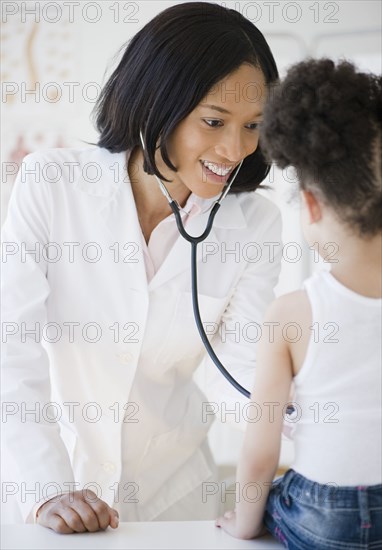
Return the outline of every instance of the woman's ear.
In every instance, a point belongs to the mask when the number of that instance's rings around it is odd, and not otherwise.
[[[301,194],[303,203],[308,214],[308,219],[310,224],[316,223],[321,220],[322,216],[322,210],[321,205],[317,198],[311,191],[307,190],[301,190]]]

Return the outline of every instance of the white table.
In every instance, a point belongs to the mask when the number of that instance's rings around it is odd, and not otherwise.
[[[213,521],[167,522],[139,522],[121,523],[116,530],[109,528],[105,531],[94,533],[88,533],[64,535],[56,534],[52,530],[36,525],[2,525],[1,530],[1,550],[9,550],[70,550],[114,550],[118,549],[145,550],[236,550],[269,549],[284,548],[277,541],[268,536],[249,541],[239,540],[231,537],[215,526]]]

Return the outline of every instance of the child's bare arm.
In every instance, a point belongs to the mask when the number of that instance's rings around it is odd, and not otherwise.
[[[285,333],[284,328],[287,323],[300,321],[297,312],[303,309],[303,302],[307,297],[299,291],[277,298],[269,308],[265,317],[265,322],[273,323],[274,333],[264,331],[259,345],[255,386],[251,396],[254,411],[259,411],[255,422],[248,422],[237,473],[239,496],[236,512],[232,512],[217,520],[217,524],[235,537],[248,539],[262,535],[262,521],[270,486],[278,466],[283,420],[293,377],[293,368],[290,344],[284,337]]]

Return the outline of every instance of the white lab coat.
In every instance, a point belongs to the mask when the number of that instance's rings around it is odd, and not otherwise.
[[[128,501],[130,520],[154,520],[212,477],[213,465],[205,439],[213,416],[204,414],[207,400],[229,407],[246,399],[231,388],[207,358],[194,323],[190,291],[190,245],[180,237],[152,281],[147,283],[141,244],[142,237],[126,167],[125,153],[112,154],[105,149],[93,147],[85,149],[55,149],[33,153],[24,159],[10,201],[8,215],[3,230],[3,343],[3,448],[5,452],[3,483],[7,483],[3,504],[19,503],[7,521],[29,521],[36,501],[85,484],[110,504],[122,508]],[[251,388],[254,373],[256,338],[251,329],[261,321],[265,306],[271,301],[280,266],[280,214],[270,201],[254,192],[227,196],[215,219],[214,227],[205,245],[199,247],[198,265],[200,310],[209,330],[220,322],[230,334],[217,334],[211,339],[217,354],[244,386]],[[208,216],[207,212],[189,220],[188,231],[193,234],[202,233]],[[203,360],[203,390],[193,381],[193,373]],[[33,248],[39,255],[26,253]]]

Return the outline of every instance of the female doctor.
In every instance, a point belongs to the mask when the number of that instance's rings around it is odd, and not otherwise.
[[[208,358],[194,323],[191,298],[190,246],[178,233],[174,216],[157,183],[157,175],[180,205],[183,222],[190,235],[202,234],[211,208],[235,169],[243,162],[232,187],[216,217],[211,234],[198,251],[199,300],[202,319],[218,357],[243,387],[251,388],[255,363],[256,331],[277,280],[280,263],[280,215],[274,204],[254,192],[270,170],[259,149],[259,123],[269,88],[279,77],[271,51],[259,30],[236,11],[205,2],[178,4],[160,13],[130,41],[119,64],[102,91],[95,113],[100,136],[98,145],[81,149],[53,149],[29,154],[22,163],[12,195],[3,234],[5,256],[3,265],[5,342],[3,379],[6,504],[18,503],[12,521],[34,521],[62,533],[96,531],[126,521],[213,519],[216,515],[216,492],[205,489],[218,480],[206,437],[215,413],[234,411],[226,416],[243,425],[245,399],[228,384]],[[199,384],[192,378],[198,366]]]

